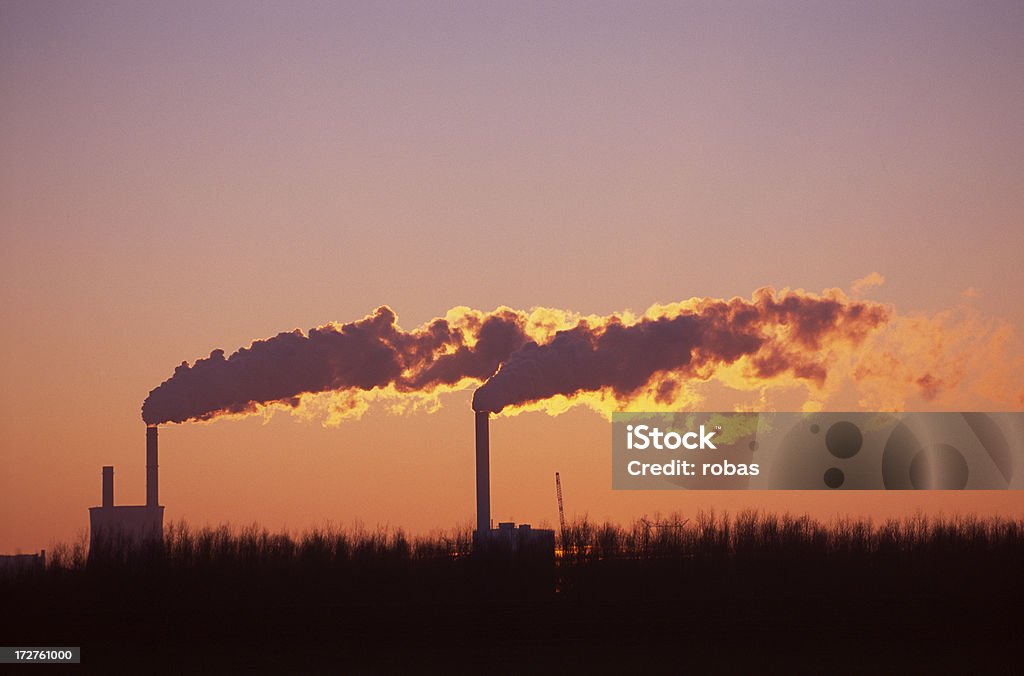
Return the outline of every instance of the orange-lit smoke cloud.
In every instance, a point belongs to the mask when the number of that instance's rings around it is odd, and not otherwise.
[[[864,343],[864,352],[843,377],[857,384],[858,406],[871,410],[904,410],[916,398],[928,408],[959,410],[970,408],[982,410],[1024,410],[1024,352],[1012,326],[1005,322],[983,316],[968,305],[962,305],[932,315],[896,316]]]
[[[529,340],[544,340],[570,320],[556,311],[536,310],[526,313],[500,307],[489,314],[459,307],[411,332],[399,328],[395,313],[384,305],[365,318],[346,324],[327,324],[303,334],[299,329],[256,342],[227,356],[219,349],[192,364],[183,362],[166,381],[150,392],[141,409],[146,424],[207,420],[224,415],[256,413],[269,406],[301,410],[304,396],[319,393],[337,393],[333,407],[358,409],[362,401],[357,393],[388,392],[411,395],[448,391],[480,383],[493,374],[503,360]]]
[[[437,409],[445,393],[476,387],[474,409],[508,413],[539,409],[555,415],[579,404],[601,411],[694,409],[703,400],[697,389],[714,383],[735,392],[765,393],[801,389],[803,408],[823,408],[831,399],[877,411],[901,409],[916,401],[959,409],[967,397],[992,409],[1024,406],[1021,376],[1024,365],[1012,328],[960,310],[920,317],[901,316],[891,307],[867,300],[853,300],[836,288],[819,294],[765,288],[748,299],[697,298],[649,308],[643,315],[625,313],[591,317],[542,307],[525,312],[504,307],[486,313],[460,306],[412,331],[400,329],[394,312],[385,306],[355,323],[323,325],[304,334],[298,330],[255,342],[227,357],[221,349],[191,365],[183,362],[169,379],[152,391],[143,405],[143,418],[149,425],[284,410],[331,424],[360,415],[374,404],[396,412]]]
[[[635,399],[651,396],[656,403],[674,403],[681,382],[712,377],[717,369],[746,359],[751,379],[768,380],[784,375],[821,384],[828,378],[828,356],[836,344],[856,346],[889,319],[889,312],[880,304],[848,300],[837,290],[824,297],[795,291],[778,294],[769,289],[758,290],[751,300],[694,299],[686,303],[651,308],[645,316],[629,323],[614,315],[594,324],[584,320],[570,330],[559,332],[546,344],[528,343],[511,355],[496,374],[474,393],[473,406],[475,410],[499,412],[506,408],[563,397],[569,399],[590,393],[603,393],[612,405],[622,409]],[[652,380],[658,383],[652,394]]]

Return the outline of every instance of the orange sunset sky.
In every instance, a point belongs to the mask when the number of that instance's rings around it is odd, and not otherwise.
[[[0,552],[29,551],[78,538],[100,496],[100,467],[114,464],[117,503],[140,504],[144,498],[144,398],[180,365],[287,331],[359,319],[386,304],[409,331],[461,305],[478,310],[547,308],[601,316],[697,298],[749,298],[761,287],[797,289],[885,307],[888,322],[863,342],[825,355],[830,374],[822,387],[790,377],[750,380],[741,365],[693,385],[680,405],[707,410],[780,409],[1022,410],[1024,247],[1024,5],[1018,2],[932,3],[407,3],[149,3],[3,2],[0,8]],[[417,533],[468,525],[473,517],[472,383],[413,411],[394,412],[395,398],[378,397],[359,418],[336,420],[328,396],[305,400],[297,415],[271,407],[259,415],[160,427],[160,494],[167,520],[302,529],[326,523],[400,526]],[[575,406],[555,417],[536,411],[496,418],[491,424],[492,516],[537,524],[557,521],[553,473],[563,474],[567,514],[627,522],[646,513],[760,507],[822,516],[973,512],[1024,517],[1024,492],[830,493],[612,492],[609,422],[589,406]]]

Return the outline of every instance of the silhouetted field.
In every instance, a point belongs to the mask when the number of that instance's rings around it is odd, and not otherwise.
[[[627,527],[580,520],[570,525],[555,564],[498,556],[472,556],[469,530],[412,538],[399,531],[326,528],[296,535],[270,533],[257,527],[192,530],[185,523],[168,526],[162,547],[132,550],[112,545],[89,558],[84,543],[57,547],[44,570],[0,577],[0,598],[5,599],[1,634],[5,645],[82,645],[84,663],[112,669],[150,667],[157,671],[242,669],[316,671],[349,668],[364,670],[463,670],[480,665],[496,671],[519,671],[528,664],[544,672],[566,667],[604,671],[650,667],[854,671],[865,669],[993,669],[1015,664],[1024,575],[1024,520],[922,517],[879,524],[848,519],[826,524],[807,518],[746,512],[640,520]]]

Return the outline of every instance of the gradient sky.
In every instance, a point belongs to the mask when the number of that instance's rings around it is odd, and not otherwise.
[[[879,272],[887,282],[869,295],[909,313],[961,308],[965,290],[975,311],[1024,328],[1024,133],[1024,3],[886,3],[406,3],[0,3],[0,454],[0,551],[31,550],[74,537],[87,525],[86,507],[99,503],[101,464],[115,464],[118,503],[141,503],[144,493],[142,399],[180,363],[286,330],[355,319],[386,303],[409,329],[459,304],[479,308],[548,306],[598,314],[697,296],[747,296],[763,284],[821,290]],[[280,417],[161,428],[161,496],[169,518],[299,528],[324,522],[402,525],[417,532],[469,523],[472,517],[471,419],[465,392],[436,414],[397,418],[380,411],[333,429]],[[735,495],[611,493],[607,421],[580,409],[557,418],[530,413],[492,424],[494,518],[555,521],[553,471],[562,471],[569,512],[625,521],[646,511],[740,506]],[[841,496],[816,493],[749,495],[748,503],[817,513],[896,514],[917,509],[1022,515],[1024,500],[1015,493]]]

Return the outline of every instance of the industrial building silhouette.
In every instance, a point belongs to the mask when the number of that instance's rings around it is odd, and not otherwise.
[[[146,427],[146,505],[114,505],[114,466],[102,467],[102,500],[100,506],[90,508],[90,555],[103,547],[137,546],[162,542],[164,506],[159,505],[158,458],[158,428],[154,424]],[[513,522],[502,522],[497,529],[491,528],[489,464],[489,412],[478,410],[475,414],[476,505],[477,527],[473,534],[474,548],[477,552],[490,552],[553,559],[555,546],[554,530],[533,528],[528,524],[517,525]]]
[[[90,556],[107,546],[137,546],[163,542],[163,517],[164,507],[159,505],[158,466],[158,430],[156,426],[147,426],[146,460],[147,464],[146,485],[146,505],[114,506],[114,466],[103,466],[102,471],[102,501],[100,506],[89,508],[90,518]]]
[[[501,522],[496,530],[491,527],[489,482],[489,411],[476,411],[475,416],[475,451],[476,473],[477,525],[473,535],[474,551],[481,553],[511,554],[532,559],[554,559],[555,541],[554,529],[534,529],[528,524],[522,524],[517,528],[514,522]]]

